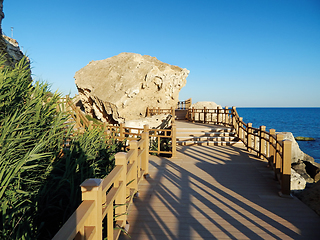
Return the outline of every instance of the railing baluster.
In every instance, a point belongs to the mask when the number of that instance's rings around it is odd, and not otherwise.
[[[248,123],[247,126],[247,149],[250,153],[252,151],[251,147],[252,149],[252,123]]]
[[[264,142],[266,142],[264,138],[265,138],[265,134],[266,126],[260,126],[259,137],[260,141],[259,146],[259,156],[262,160],[264,158],[265,152],[265,148],[266,150],[265,145],[266,143]]]

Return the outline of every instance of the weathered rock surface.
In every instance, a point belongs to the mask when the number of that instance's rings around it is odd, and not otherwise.
[[[298,162],[300,160],[309,160],[314,161],[313,158],[306,154],[302,151],[301,151],[299,146],[292,133],[290,132],[282,132],[280,133],[284,135],[284,139],[288,139],[288,140],[292,141],[291,162],[294,163]]]
[[[291,169],[291,190],[294,191],[300,190],[304,190],[306,185],[306,180],[298,173],[293,169]]]
[[[149,125],[149,128],[156,128],[164,122],[162,121],[165,121],[168,116],[169,115],[163,114],[159,114],[161,115],[155,115],[151,117],[147,117],[142,119],[134,120],[130,120],[125,122],[125,127],[138,128],[139,128],[143,129],[144,125]],[[169,124],[169,126],[171,122],[170,120]]]
[[[15,63],[21,60],[24,56],[24,55],[20,49],[18,42],[16,40],[4,35],[3,34],[3,38],[6,44],[6,51],[7,53],[10,57],[14,63]]]
[[[75,77],[75,82],[77,86],[82,103],[86,112],[87,113],[100,119],[105,122],[110,122],[115,121],[120,123],[126,121],[138,119],[145,116],[147,107],[171,108],[177,106],[179,92],[186,83],[186,77],[190,74],[188,70],[161,62],[154,57],[132,53],[122,53],[118,55],[104,60],[90,62],[88,65],[76,72]]]
[[[206,108],[207,109],[217,109],[219,106],[220,108],[222,107],[214,102],[204,101],[200,101],[202,102],[199,102],[192,104],[190,108],[199,109],[204,109],[205,106]],[[203,121],[204,114],[195,114],[195,121]],[[211,114],[209,115],[207,115],[206,120],[211,120],[215,121],[217,118],[217,114],[212,114],[212,120],[211,118]]]
[[[3,0],[0,0],[0,55],[5,57],[4,58],[6,59],[6,63],[4,64],[14,66],[14,64],[18,62],[22,59],[24,55],[20,50],[18,42],[15,40],[2,34],[2,29],[1,24],[4,17],[3,8]]]
[[[191,105],[191,109],[193,107],[196,109],[203,109],[205,107],[208,109],[217,109],[218,105],[220,107],[222,107],[214,102],[205,101],[201,101],[196,103],[195,103]]]

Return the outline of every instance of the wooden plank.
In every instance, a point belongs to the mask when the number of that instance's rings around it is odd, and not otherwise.
[[[70,240],[74,238],[79,230],[84,226],[85,221],[90,214],[93,209],[96,203],[92,200],[84,200],[80,205],[67,221],[57,233],[53,238],[52,240],[59,240],[63,239]]]
[[[85,238],[86,240],[90,240],[93,239],[94,236],[96,232],[96,228],[93,226],[85,226],[84,228],[84,232]]]
[[[115,166],[115,168],[107,175],[108,176],[104,178],[102,185],[102,191],[105,192],[109,189],[114,182],[117,177],[118,179],[118,176],[122,169],[122,166]]]
[[[112,187],[112,188],[108,193],[106,197],[106,202],[104,203],[104,207],[102,209],[102,217],[104,218],[108,211],[110,207],[113,207],[113,204],[111,204],[115,199],[118,194],[119,191],[124,183],[122,182],[120,182],[119,187],[115,188],[116,187]]]

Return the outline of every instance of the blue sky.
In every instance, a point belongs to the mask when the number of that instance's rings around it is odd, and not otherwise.
[[[52,91],[58,90],[65,94],[74,95],[77,91],[73,77],[75,72],[94,60],[106,59],[122,52],[131,52],[153,56],[164,62],[190,70],[186,86],[180,91],[180,101],[192,97],[194,102],[201,101],[213,101],[223,106],[254,107],[320,107],[320,0],[228,0],[166,1],[118,0],[114,1],[100,0],[91,1],[75,0],[54,1],[32,0],[4,0],[5,17],[2,23],[3,32],[11,37],[11,27],[14,27],[13,36],[31,59],[34,78],[50,82]]]

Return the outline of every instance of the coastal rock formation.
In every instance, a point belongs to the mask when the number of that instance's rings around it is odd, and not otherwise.
[[[311,160],[312,157],[311,157],[303,152],[304,151],[301,151],[299,146],[292,133],[290,132],[282,132],[280,133],[284,135],[284,139],[287,139],[291,141],[292,143],[291,160],[292,163],[296,163],[300,160]]]
[[[105,122],[111,122],[115,121],[120,123],[145,117],[147,107],[171,108],[177,106],[179,92],[186,83],[186,77],[190,74],[188,70],[161,62],[154,57],[132,53],[122,53],[118,55],[104,60],[90,62],[88,65],[76,72],[75,77],[75,82],[84,108],[86,113],[99,119]]]
[[[305,189],[306,185],[306,180],[298,173],[293,169],[291,169],[291,191],[301,190]]]
[[[9,37],[2,34],[2,29],[1,24],[4,17],[3,8],[3,0],[0,0],[0,55],[5,57],[4,58],[6,59],[6,63],[4,64],[14,66],[14,64],[18,62],[22,59],[24,55],[21,51],[19,47],[19,45],[17,41]]]
[[[24,55],[20,49],[18,42],[16,40],[4,35],[3,34],[3,38],[6,44],[6,51],[9,56],[12,60],[13,63],[19,62],[24,56]]]
[[[125,127],[138,128],[139,128],[143,129],[144,125],[149,125],[149,128],[156,128],[159,126],[167,119],[168,115],[164,114],[159,114],[161,115],[155,115],[151,117],[146,117],[142,119],[134,120],[130,120],[125,122]],[[171,121],[170,120],[169,125],[171,125]]]
[[[218,107],[220,108],[222,107],[214,102],[204,101],[200,101],[202,102],[199,102],[192,104],[190,108],[199,109],[204,109],[205,106],[206,108],[207,109],[217,109]],[[205,117],[201,113],[199,118],[199,114],[195,114],[195,121],[201,121],[205,120],[202,118]],[[213,120],[213,121],[217,119],[217,114],[212,114],[212,120],[211,118],[211,114],[209,115],[208,115],[206,120],[211,120],[209,121]]]

